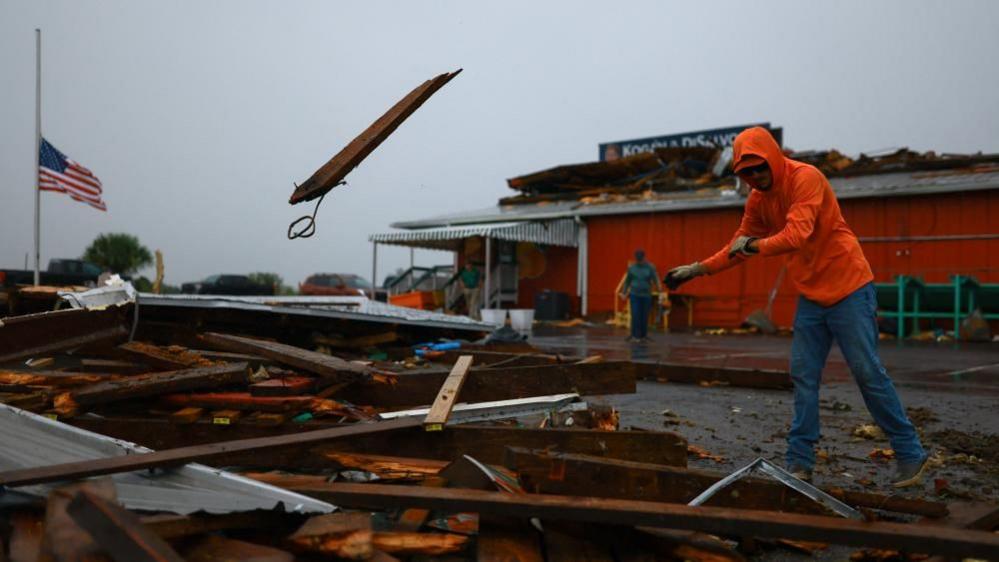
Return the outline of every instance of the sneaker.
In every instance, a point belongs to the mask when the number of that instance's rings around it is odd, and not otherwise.
[[[795,464],[792,464],[787,466],[786,470],[798,479],[811,483],[812,479],[812,470]]]
[[[927,455],[918,461],[908,462],[907,463],[899,462],[892,480],[892,487],[897,488],[903,488],[913,486],[920,484],[925,473],[929,465],[929,456]]]

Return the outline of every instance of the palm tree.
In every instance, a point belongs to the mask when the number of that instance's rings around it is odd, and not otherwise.
[[[142,268],[152,263],[152,256],[149,250],[141,245],[137,237],[123,233],[100,234],[86,249],[82,259],[93,263],[113,272],[125,275],[130,275]]]

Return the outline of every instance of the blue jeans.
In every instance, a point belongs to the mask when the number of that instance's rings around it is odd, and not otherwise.
[[[649,295],[640,296],[630,295],[631,321],[631,336],[634,338],[645,338],[647,334],[649,315],[652,303],[652,297]]]
[[[873,284],[867,284],[832,306],[824,307],[803,297],[799,298],[795,319],[790,365],[794,396],[794,416],[788,437],[787,464],[811,469],[816,461],[814,447],[820,437],[819,406],[819,388],[821,377],[833,340],[837,342],[858,385],[867,408],[876,423],[887,435],[900,463],[921,461],[925,454],[915,430],[907,417],[893,384],[881,362],[877,352],[878,334],[876,319],[876,295]]]

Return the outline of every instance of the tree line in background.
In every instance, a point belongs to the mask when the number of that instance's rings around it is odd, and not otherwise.
[[[124,233],[109,233],[98,235],[85,250],[81,259],[97,265],[106,270],[125,276],[132,276],[141,269],[154,264],[154,258],[149,249],[142,245],[136,236]],[[276,287],[276,295],[294,295],[297,291],[292,287],[284,284],[283,278],[275,272],[254,272],[247,275],[253,282]],[[133,285],[139,292],[153,292],[153,281],[143,275],[130,279]],[[180,287],[163,283],[160,292],[164,294],[180,293]]]

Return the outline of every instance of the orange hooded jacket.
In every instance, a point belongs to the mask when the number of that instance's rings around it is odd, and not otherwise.
[[[856,237],[843,218],[836,198],[826,177],[813,166],[787,158],[768,131],[760,126],[741,132],[734,141],[734,160],[737,170],[741,161],[762,158],[767,162],[773,177],[771,188],[765,191],[753,189],[747,200],[741,224],[733,237],[749,236],[758,238],[757,246],[762,257],[789,254],[788,271],[791,281],[803,296],[823,306],[831,306],[874,279],[873,274]],[[718,273],[746,260],[745,256],[727,257],[731,243],[702,263],[710,274]]]

